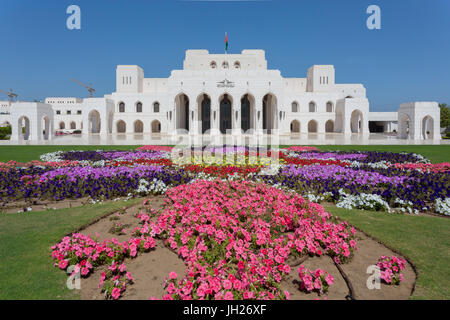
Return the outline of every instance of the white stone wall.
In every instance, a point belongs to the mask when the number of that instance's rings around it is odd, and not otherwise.
[[[426,140],[441,140],[440,129],[440,109],[437,102],[410,102],[401,104],[398,113],[398,122],[399,138],[403,139]]]
[[[11,141],[16,141],[27,140],[36,141],[49,140],[53,139],[54,131],[53,111],[51,105],[38,102],[18,102],[13,104],[11,111],[11,126],[12,132],[11,137]],[[22,127],[25,127],[25,134],[22,133]]]

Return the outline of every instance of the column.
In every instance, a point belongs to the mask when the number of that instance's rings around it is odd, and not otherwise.
[[[233,103],[234,101],[233,110],[232,132],[237,135],[241,133],[241,102],[239,98],[233,97]]]
[[[211,134],[213,135],[220,134],[220,130],[219,123],[220,114],[218,98],[216,97],[211,97]],[[215,119],[214,117],[215,114]]]
[[[260,134],[262,134],[263,126],[263,106],[262,97],[255,97],[255,121],[256,119],[255,133]]]
[[[343,130],[345,135],[351,135],[352,131],[351,130],[351,118],[348,117],[344,117],[344,127],[343,125],[344,130]]]
[[[198,135],[199,133],[198,113],[198,106],[195,106],[195,108],[191,109],[189,113],[190,117],[189,122],[189,133],[192,135]]]
[[[308,132],[308,121],[300,121],[300,133],[302,133],[307,134]]]
[[[171,135],[175,135],[176,133],[176,116],[177,118],[176,111],[176,105],[174,105],[172,109],[169,110],[169,132]]]
[[[48,140],[53,140],[54,138],[54,121],[53,117],[49,117],[49,124],[48,128],[49,126]]]

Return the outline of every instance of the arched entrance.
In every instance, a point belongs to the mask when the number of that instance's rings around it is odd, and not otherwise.
[[[248,131],[250,129],[254,129],[254,104],[255,100],[253,96],[249,94],[245,94],[241,99],[241,128],[244,132],[244,133]]]
[[[187,131],[189,131],[189,100],[188,96],[182,93],[182,94],[177,95],[175,99],[176,111],[176,129],[183,129]]]
[[[28,140],[30,137],[31,128],[30,127],[30,121],[28,117],[24,116],[23,116],[18,119],[18,136],[23,138],[24,140]]]
[[[311,120],[310,122],[309,120],[308,127],[308,132],[311,133],[317,133],[318,129],[317,121],[313,120]]]
[[[93,133],[100,133],[101,123],[100,113],[96,110],[92,110],[89,114],[88,119],[88,126],[89,124],[88,132]]]
[[[351,132],[354,133],[359,133],[363,132],[363,115],[361,111],[359,110],[354,110],[351,115],[351,121],[350,126],[351,124]]]
[[[220,102],[220,130],[222,134],[226,134],[227,130],[231,130],[232,128],[232,102],[230,98],[227,94],[224,94],[221,99]]]
[[[125,121],[121,120],[120,120],[118,121],[117,121],[116,125],[117,131],[117,133],[125,133],[126,131],[126,125]]]
[[[43,130],[42,132],[44,141],[45,140],[49,140],[50,134],[50,121],[48,116],[44,116],[42,119],[42,125]]]
[[[161,131],[161,124],[158,120],[154,120],[153,122],[152,120],[151,127],[151,132],[154,133],[160,133]]]
[[[61,130],[65,129],[65,124],[62,120],[59,124],[59,129]]]
[[[266,129],[268,134],[272,133],[273,129],[277,128],[276,118],[277,114],[277,101],[276,97],[272,94],[266,94],[263,98],[263,128],[265,131]]]
[[[72,130],[76,129],[76,124],[73,120],[70,124],[70,129]]]
[[[201,122],[201,126],[200,130],[203,135],[206,131],[211,129],[211,101],[210,97],[206,94],[202,94],[197,98],[198,108],[198,115],[199,121]]]
[[[334,132],[334,121],[332,120],[328,120],[327,122],[326,120],[325,127],[325,132],[329,133],[330,132]]]
[[[424,140],[431,139],[433,139],[434,135],[434,121],[432,117],[428,115],[422,119],[422,136]]]
[[[134,123],[134,133],[143,133],[143,122],[140,120],[136,120]]]

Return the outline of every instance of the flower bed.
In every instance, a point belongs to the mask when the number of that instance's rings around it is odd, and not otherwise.
[[[327,292],[329,287],[334,283],[334,278],[326,271],[321,269],[317,269],[313,271],[308,269],[301,265],[298,270],[300,281],[300,290],[307,292],[311,292],[316,291],[321,295]]]
[[[137,215],[143,225],[135,229],[129,240],[122,242],[113,239],[100,242],[81,234],[63,238],[61,242],[52,247],[55,265],[64,270],[70,265],[75,265],[75,269],[80,271],[82,276],[88,276],[97,266],[108,265],[110,271],[117,272],[116,268],[126,259],[131,259],[155,247],[155,238],[163,239],[166,246],[178,254],[187,264],[185,274],[179,277],[170,272],[167,282],[166,294],[162,299],[287,299],[286,293],[280,289],[280,282],[291,270],[287,260],[292,257],[329,255],[339,264],[350,259],[356,249],[355,230],[343,222],[338,222],[318,204],[311,203],[294,193],[286,192],[266,185],[245,181],[199,180],[188,186],[173,187],[166,192],[167,202],[160,212],[150,209]],[[106,291],[106,297],[118,298],[126,287],[126,279],[122,270],[117,274],[102,274],[99,285]],[[105,288],[104,280],[113,278]],[[330,285],[330,277],[324,274],[326,281]]]
[[[403,274],[400,272],[405,269],[406,265],[406,261],[404,259],[394,256],[391,257],[383,256],[378,260],[377,266],[380,268],[380,272],[381,280],[385,283],[391,285],[399,285],[403,280]]]
[[[413,213],[428,212],[450,215],[448,200],[450,196],[450,163],[430,164],[422,156],[415,154],[366,151],[339,152],[320,152],[314,147],[294,147],[268,150],[263,148],[231,146],[178,149],[174,151],[173,147],[145,146],[132,151],[60,151],[41,155],[41,161],[32,161],[25,164],[14,162],[0,163],[0,194],[3,203],[23,199],[31,202],[37,199],[49,199],[62,200],[68,198],[90,197],[95,199],[125,196],[143,195],[147,189],[162,192],[168,188],[203,178],[240,179],[259,182],[294,191],[314,201],[328,201],[342,207]],[[159,188],[141,187],[147,184],[158,184]],[[181,157],[171,158],[181,153]]]

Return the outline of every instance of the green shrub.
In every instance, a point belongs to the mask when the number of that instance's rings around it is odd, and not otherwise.
[[[0,136],[3,135],[7,135],[12,133],[11,126],[7,126],[5,127],[0,127]]]

